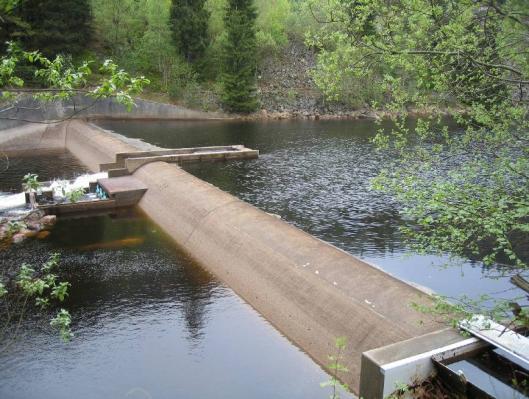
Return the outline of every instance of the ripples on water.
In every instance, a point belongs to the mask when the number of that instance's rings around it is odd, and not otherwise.
[[[319,388],[319,382],[328,378],[320,368],[276,331],[254,311],[208,273],[185,257],[157,227],[138,214],[128,212],[119,214],[81,219],[60,219],[47,241],[29,240],[2,253],[0,267],[27,262],[35,265],[44,261],[50,251],[62,252],[61,277],[72,282],[71,295],[64,304],[73,317],[74,340],[69,344],[62,343],[43,317],[25,321],[22,339],[9,352],[0,354],[0,397],[5,398],[185,398],[319,398],[328,394]]]
[[[307,356],[295,348],[229,290],[179,252],[153,224],[135,213],[82,219],[61,219],[46,241],[31,240],[1,253],[0,268],[26,261],[34,264],[44,261],[49,252],[57,250],[63,254],[63,275],[74,284],[66,305],[73,315],[74,343],[62,344],[44,319],[27,320],[22,340],[9,352],[0,355],[0,398],[44,398],[163,398],[320,398],[326,395],[318,386],[327,377]],[[369,182],[386,160],[369,142],[375,128],[370,121],[338,122],[209,123],[157,122],[105,122],[103,126],[159,146],[172,147],[241,144],[261,150],[261,158],[254,161],[188,165],[187,170],[231,193],[345,250],[381,265],[384,269],[406,279],[451,295],[468,293],[476,295],[511,288],[505,279],[490,279],[491,271],[467,262],[460,268],[439,268],[446,259],[414,255],[405,258],[406,247],[398,231],[401,220],[396,206],[386,197],[369,189]],[[85,171],[70,154],[62,152],[37,158],[13,156],[10,170],[0,176],[0,191],[20,188],[21,177],[28,172],[38,173],[43,181],[54,177],[71,178]]]
[[[11,153],[5,154],[0,151],[0,192],[20,192],[24,175],[28,173],[38,173],[40,181],[48,181],[55,178],[66,179],[71,179],[87,171],[85,167],[70,153],[64,150],[45,150],[45,151],[18,153]]]
[[[169,148],[237,144],[260,150],[261,154],[258,160],[220,163],[201,163],[185,165],[185,169],[197,176],[270,213],[278,214],[286,221],[324,240],[380,266],[387,271],[401,278],[432,289],[442,294],[456,296],[465,294],[477,297],[485,293],[501,292],[502,297],[518,296],[501,269],[485,268],[478,262],[458,262],[458,267],[446,267],[450,260],[446,257],[410,254],[398,227],[404,223],[399,214],[398,207],[388,196],[370,189],[370,181],[390,159],[388,155],[376,151],[370,141],[379,127],[369,120],[353,121],[291,121],[269,122],[158,122],[104,121],[99,125],[130,137],[139,138],[156,145]]]

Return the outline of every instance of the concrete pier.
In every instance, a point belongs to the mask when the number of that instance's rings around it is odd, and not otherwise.
[[[191,175],[175,165],[162,162],[151,162],[139,167],[132,175],[148,189],[139,203],[140,208],[173,238],[175,242],[195,260],[231,288],[287,337],[310,355],[315,361],[324,366],[328,363],[328,356],[335,352],[334,345],[335,337],[346,336],[348,344],[343,362],[351,372],[340,377],[351,386],[354,393],[359,393],[361,357],[363,352],[417,337],[439,330],[442,326],[430,316],[418,313],[409,306],[413,302],[428,305],[431,300],[428,294],[418,288],[400,280],[371,265],[280,220]],[[34,145],[39,148],[48,143],[65,147],[94,172],[99,170],[100,164],[115,162],[116,154],[137,151],[137,147],[82,121],[71,121],[46,128],[46,137],[42,138],[42,127],[35,127],[34,137],[25,130],[23,141],[14,133],[0,137],[0,147],[5,150],[25,144],[26,149]],[[364,374],[361,378],[369,384],[369,375]]]

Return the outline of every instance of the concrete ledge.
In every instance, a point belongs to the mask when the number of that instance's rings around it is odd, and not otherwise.
[[[441,354],[452,353],[461,348],[466,348],[470,346],[482,346],[487,345],[476,338],[466,338],[453,329],[449,328],[420,336],[365,352],[362,356],[361,369],[360,396],[364,399],[380,399],[385,398],[395,391],[399,383],[413,386],[434,374],[436,370],[430,358]]]
[[[37,123],[48,121],[54,122],[64,120],[71,117],[93,119],[109,119],[172,120],[212,120],[231,119],[234,117],[218,112],[205,112],[189,109],[178,105],[155,102],[138,98],[134,99],[135,104],[130,112],[113,98],[101,99],[94,103],[93,98],[82,96],[77,96],[65,101],[40,102],[28,96],[16,101],[16,106],[1,115],[6,119],[0,119],[0,130],[21,127],[30,122]]]
[[[65,124],[28,124],[23,126],[8,129],[0,130],[0,150],[5,151],[20,151],[65,148]]]

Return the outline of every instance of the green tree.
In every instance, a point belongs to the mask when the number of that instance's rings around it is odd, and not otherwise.
[[[181,61],[176,53],[174,46],[171,40],[171,33],[169,25],[169,1],[151,0],[145,0],[143,13],[146,20],[144,34],[136,41],[134,50],[130,52],[131,60],[128,62],[137,70],[151,74],[156,77],[155,81],[163,91],[167,91],[170,84],[174,77],[174,72],[175,66]]]
[[[287,24],[291,14],[291,6],[289,0],[261,0],[257,2],[258,16],[256,23],[257,31],[256,29],[257,46],[259,53],[266,55],[266,53],[272,53],[288,43],[287,31]]]
[[[184,59],[190,62],[195,62],[202,58],[206,49],[209,44],[208,28],[209,12],[205,6],[207,0],[172,0],[170,12],[170,24],[173,35],[173,41],[178,51]]]
[[[91,5],[94,22],[96,40],[101,43],[105,52],[128,66],[131,63],[127,61],[132,51],[134,51],[138,43],[145,32],[146,25],[145,6],[145,0],[91,0]]]
[[[528,109],[529,77],[528,41],[529,27],[529,2],[521,0],[434,0],[333,0],[325,4],[312,0],[313,14],[325,25],[312,42],[325,50],[320,62],[326,65],[321,83],[329,95],[339,93],[344,70],[357,79],[376,81],[384,93],[384,106],[392,113],[396,128],[381,131],[375,141],[380,147],[396,153],[396,161],[387,167],[375,182],[376,187],[392,193],[402,204],[403,213],[416,223],[405,230],[417,250],[447,253],[482,260],[486,263],[501,262],[527,268],[529,256],[529,117]],[[458,128],[451,132],[437,117],[420,117],[414,130],[406,122],[410,108],[435,109],[444,106],[454,107]]]
[[[18,0],[4,0],[0,2],[0,54],[4,52],[6,48],[5,45],[7,41],[18,38],[26,34],[29,28],[29,25],[23,21],[15,14],[15,10]]]
[[[21,324],[28,316],[29,312],[48,314],[47,309],[56,306],[64,301],[69,294],[70,283],[66,281],[61,281],[56,273],[60,271],[59,263],[61,254],[52,253],[46,262],[37,267],[26,264],[18,265],[9,270],[4,270],[0,280],[0,302],[1,306],[0,317],[1,330],[0,335],[0,353],[7,351],[19,337]],[[62,307],[50,321],[51,326],[58,329],[63,340],[68,341],[73,337],[70,327],[71,319],[69,312]]]
[[[225,108],[230,111],[248,113],[256,110],[258,105],[256,95],[256,40],[255,25],[257,14],[252,0],[228,0],[224,20],[226,35],[226,39],[223,44],[223,70],[222,74],[223,94],[222,98]]]
[[[97,79],[90,80],[93,73],[92,62],[85,62],[78,66],[73,66],[65,62],[64,58],[60,55],[51,60],[46,57],[38,51],[27,52],[22,50],[13,43],[9,43],[6,55],[0,57],[0,113],[0,119],[14,119],[18,120],[16,116],[10,116],[18,107],[17,99],[22,96],[32,95],[36,101],[58,101],[71,99],[74,95],[83,95],[93,99],[90,105],[74,111],[64,119],[73,118],[80,112],[96,104],[99,99],[112,97],[129,109],[134,105],[133,96],[141,92],[149,80],[142,76],[134,77],[118,67],[112,60],[105,60],[97,71],[99,75]],[[35,76],[43,82],[43,86],[36,88],[25,87],[25,80],[17,74],[18,68],[21,63],[35,67]]]
[[[29,25],[30,29],[26,34],[19,37],[21,44],[28,50],[38,50],[48,57],[52,57],[58,54],[68,54],[76,56],[82,54],[90,42],[92,34],[90,5],[88,0],[25,0],[18,3],[14,10],[15,15]]]

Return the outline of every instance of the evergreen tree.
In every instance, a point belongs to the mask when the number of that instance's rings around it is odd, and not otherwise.
[[[11,0],[0,0],[0,54],[3,54],[6,48],[6,42],[16,40],[21,36],[24,36],[27,32],[29,28],[28,24],[15,15],[14,10],[19,1]]]
[[[25,0],[20,2],[15,11],[16,15],[30,26],[30,31],[19,39],[26,50],[39,50],[47,56],[52,57],[58,54],[80,55],[84,51],[92,36],[91,15],[89,0]]]
[[[172,0],[170,15],[170,23],[175,45],[180,54],[189,62],[194,62],[200,59],[203,55],[209,43],[208,30],[209,12],[205,7],[206,0]]]
[[[251,112],[257,110],[256,85],[255,73],[256,69],[256,38],[255,25],[257,13],[252,0],[228,0],[224,21],[227,36],[223,46],[223,71],[222,75],[223,91],[223,102],[226,109],[233,112]]]

